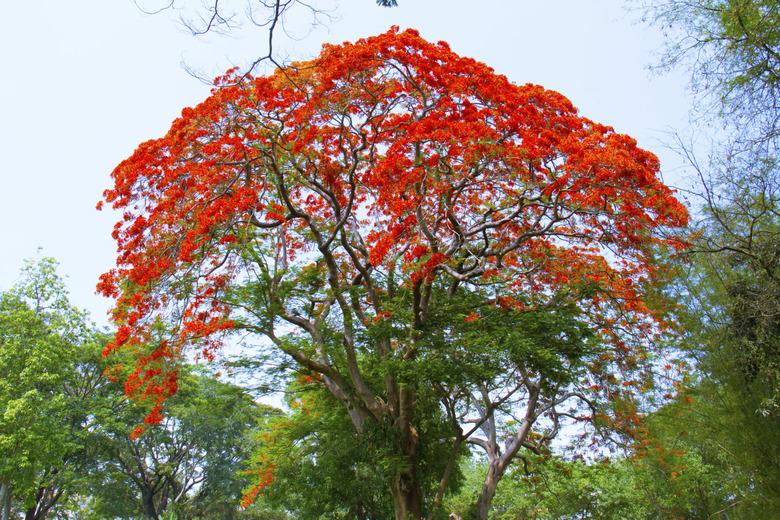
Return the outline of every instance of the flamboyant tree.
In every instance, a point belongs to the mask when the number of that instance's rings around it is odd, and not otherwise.
[[[185,109],[164,138],[147,141],[113,171],[114,187],[105,192],[105,200],[124,213],[113,234],[118,244],[117,266],[101,278],[100,292],[115,299],[116,339],[108,348],[138,352],[138,365],[126,382],[126,391],[155,405],[146,422],[159,421],[164,400],[176,391],[177,359],[192,345],[211,357],[224,335],[237,330],[266,338],[342,403],[358,435],[368,434],[396,457],[389,483],[396,518],[419,517],[437,510],[464,441],[485,447],[492,461],[478,509],[486,515],[496,484],[517,452],[556,434],[562,417],[593,418],[557,410],[572,398],[591,408],[598,396],[615,403],[613,419],[626,425],[636,422],[629,395],[642,384],[638,372],[650,337],[660,329],[658,318],[646,305],[643,286],[656,272],[653,253],[660,245],[680,246],[675,237],[658,232],[686,224],[687,212],[658,177],[658,160],[629,137],[580,116],[566,97],[535,85],[516,86],[481,63],[454,54],[445,43],[430,44],[413,31],[392,31],[353,43],[325,46],[318,58],[263,78],[221,76],[211,96],[197,107]],[[434,444],[452,446],[453,457],[433,463],[426,458]],[[550,330],[533,328],[534,312]]]

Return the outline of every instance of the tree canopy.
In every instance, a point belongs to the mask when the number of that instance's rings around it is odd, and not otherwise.
[[[232,384],[218,381],[184,362],[181,366],[180,391],[172,401],[165,422],[139,438],[130,437],[149,409],[142,403],[131,403],[122,391],[120,357],[103,358],[101,354],[110,334],[97,329],[69,300],[64,281],[57,273],[57,262],[50,258],[26,262],[19,281],[10,290],[0,293],[0,445],[4,455],[0,464],[0,501],[3,506],[1,519],[43,520],[47,518],[135,518],[140,514],[157,519],[164,512],[175,512],[188,518],[237,518],[241,513],[238,506],[242,491],[251,481],[240,473],[255,443],[249,432],[259,424],[264,412],[246,392]]]
[[[484,65],[453,53],[445,43],[430,44],[413,31],[392,31],[353,43],[326,46],[318,58],[261,78],[226,74],[205,102],[184,110],[164,138],[147,141],[113,171],[114,184],[104,199],[125,214],[113,232],[119,249],[116,268],[102,276],[99,291],[118,300],[113,314],[119,330],[107,350],[138,351],[138,365],[125,384],[129,394],[152,400],[156,405],[146,422],[159,421],[164,400],[177,390],[177,364],[184,350],[196,344],[210,358],[224,333],[243,330],[266,338],[322,384],[343,407],[358,434],[380,427],[397,460],[389,486],[397,519],[436,510],[452,469],[440,456],[437,467],[424,464],[425,455],[449,428],[449,443],[456,455],[464,438],[499,454],[488,475],[477,507],[484,518],[497,482],[538,423],[545,438],[559,431],[559,406],[571,400],[593,409],[597,400],[629,402],[633,391],[642,388],[640,369],[650,337],[664,328],[659,317],[645,302],[643,285],[657,273],[656,248],[682,246],[680,238],[663,232],[686,224],[687,212],[658,177],[658,159],[627,136],[581,116],[564,96],[535,85],[516,86]],[[501,326],[484,338],[501,361],[492,371],[454,382],[445,371],[423,371],[433,358],[468,365],[474,348],[483,348],[467,328],[507,318],[530,330],[523,314],[564,311],[577,323],[591,330],[602,349],[593,357],[568,354],[568,329],[552,331],[545,362],[512,353],[526,343],[509,341]],[[502,405],[510,403],[520,416],[503,449],[491,448],[500,437]],[[615,422],[630,426],[632,405],[613,408]],[[171,332],[161,338],[156,332],[162,323]],[[581,368],[567,367],[568,359],[580,359]],[[426,492],[425,478],[441,484]],[[558,363],[567,377],[548,371]],[[456,304],[445,317],[440,310]],[[480,429],[488,439],[473,436]]]

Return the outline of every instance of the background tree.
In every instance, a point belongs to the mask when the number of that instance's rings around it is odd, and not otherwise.
[[[729,509],[761,515],[780,513],[780,496],[776,493],[780,482],[780,452],[776,447],[779,441],[778,392],[780,388],[778,318],[777,249],[776,183],[749,177],[729,181],[717,188],[734,190],[733,197],[720,198],[716,205],[714,192],[708,222],[691,266],[681,284],[680,294],[686,295],[687,326],[686,343],[697,360],[698,379],[691,392],[697,397],[685,430],[695,423],[697,429],[707,433],[708,458],[732,469],[732,480],[740,484],[733,494]],[[744,164],[741,173],[749,176],[753,166]]]
[[[72,306],[53,259],[47,258],[26,264],[19,282],[10,290],[0,295],[0,442],[4,455],[1,466],[5,518],[35,520],[56,517],[103,518],[109,517],[132,518],[144,512],[143,496],[148,496],[156,514],[173,505],[182,518],[237,518],[240,493],[249,481],[238,474],[253,445],[248,432],[260,417],[256,404],[241,389],[206,376],[193,376],[188,365],[182,365],[181,391],[173,402],[165,427],[154,428],[140,439],[132,440],[128,437],[144,416],[144,407],[128,402],[119,384],[104,373],[109,363],[100,355],[108,339],[88,321],[86,314]]]
[[[88,367],[88,358],[97,359],[104,339],[88,321],[85,314],[70,304],[63,280],[56,274],[56,262],[48,257],[35,262],[28,262],[23,270],[21,279],[11,290],[0,294],[0,449],[4,454],[0,464],[0,483],[3,493],[3,519],[10,518],[11,504],[15,502],[27,520],[41,519],[61,501],[76,490],[88,459],[85,430],[90,421],[89,412],[93,406],[94,385],[97,374]]]
[[[676,42],[668,48],[664,65],[688,67],[692,75],[692,86],[699,99],[698,114],[726,129],[713,137],[714,145],[707,162],[699,162],[691,146],[679,141],[679,147],[700,181],[693,191],[702,205],[697,222],[701,236],[693,250],[690,265],[678,287],[677,296],[686,304],[688,317],[684,344],[692,348],[700,378],[694,390],[699,397],[692,419],[704,429],[721,453],[709,456],[733,468],[732,480],[741,484],[728,503],[729,514],[777,515],[779,510],[777,492],[780,473],[780,453],[774,447],[778,445],[778,393],[780,389],[778,339],[778,223],[778,90],[780,38],[780,2],[755,0],[730,0],[705,2],[647,2],[650,18],[666,25]]]
[[[566,460],[556,455],[529,456],[523,465],[513,468],[500,483],[491,513],[491,518],[506,520],[530,518],[541,520],[598,518],[607,520],[684,518],[691,519],[726,518],[723,512],[728,512],[728,518],[761,518],[760,514],[746,514],[742,511],[728,508],[729,493],[735,489],[727,479],[728,473],[721,466],[708,464],[702,460],[696,444],[681,446],[677,444],[681,454],[684,448],[686,454],[673,457],[668,452],[664,453],[665,464],[674,459],[674,469],[661,465],[661,456],[654,456],[653,460],[618,459],[587,463],[580,460]],[[461,491],[446,500],[448,509],[459,513],[466,519],[473,495],[481,485],[484,468],[475,462],[466,472],[466,480]]]
[[[121,251],[116,268],[102,277],[100,291],[118,299],[114,315],[119,328],[110,350],[138,351],[160,319],[168,322],[174,332],[150,353],[144,351],[128,381],[130,392],[157,403],[150,417],[156,419],[164,400],[176,391],[176,361],[185,347],[196,344],[210,356],[221,333],[236,330],[266,337],[304,369],[311,371],[345,408],[358,435],[379,427],[398,461],[389,484],[396,518],[417,517],[435,509],[435,494],[426,491],[425,479],[448,481],[446,460],[436,459],[440,467],[425,466],[425,452],[442,443],[437,433],[452,423],[445,405],[437,409],[439,426],[428,422],[437,382],[420,376],[435,344],[447,346],[438,355],[469,363],[459,344],[432,342],[430,333],[450,334],[430,321],[437,308],[456,298],[466,305],[461,322],[472,323],[497,306],[510,315],[528,310],[577,307],[578,319],[613,349],[593,371],[631,374],[640,366],[648,338],[658,331],[657,316],[645,305],[642,285],[657,272],[653,247],[680,244],[674,237],[662,237],[653,230],[684,225],[688,215],[657,175],[658,161],[630,138],[578,115],[571,103],[559,94],[531,85],[516,87],[484,65],[453,54],[445,43],[426,43],[415,31],[391,32],[351,44],[326,47],[316,61],[238,84],[229,74],[210,98],[194,109],[186,109],[165,137],[145,143],[113,172],[115,186],[106,192],[106,201],[125,212],[114,233]],[[532,410],[518,428],[527,432],[538,415],[535,404],[544,382],[524,371],[506,385],[516,387]],[[612,376],[589,386],[613,402],[628,403],[638,380]],[[624,425],[637,421],[630,404],[614,409]]]
[[[185,366],[180,382],[181,388],[171,403],[168,416],[158,425],[138,434],[137,426],[142,423],[145,413],[144,407],[127,401],[110,403],[102,409],[95,411],[98,428],[96,442],[101,451],[100,462],[92,476],[90,495],[95,499],[90,513],[100,518],[111,517],[131,518],[143,513],[144,517],[157,518],[165,512],[175,512],[180,518],[237,518],[241,490],[250,482],[239,474],[243,463],[248,457],[252,444],[249,432],[258,420],[258,408],[250,397],[239,388],[204,375],[195,375]],[[117,385],[112,385],[114,393],[121,392]]]

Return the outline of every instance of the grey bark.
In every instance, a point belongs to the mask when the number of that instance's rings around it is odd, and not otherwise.
[[[0,520],[10,520],[11,506],[12,492],[11,485],[5,482],[0,484],[0,507],[3,509],[0,509]]]

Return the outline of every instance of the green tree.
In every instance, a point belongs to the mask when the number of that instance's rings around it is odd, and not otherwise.
[[[780,511],[780,411],[778,399],[780,394],[780,296],[778,248],[780,244],[775,183],[750,183],[743,178],[728,182],[735,196],[711,207],[711,218],[680,291],[686,298],[687,311],[685,344],[695,358],[698,375],[691,391],[696,398],[691,411],[682,422],[687,430],[700,430],[703,434],[702,443],[706,448],[705,459],[730,469],[732,481],[739,484],[731,493],[730,507],[737,513],[779,515]]]
[[[0,461],[0,486],[4,500],[3,517],[8,519],[13,498],[28,520],[41,519],[65,496],[74,490],[74,483],[78,478],[78,470],[84,463],[85,448],[83,434],[88,421],[94,375],[83,362],[99,349],[102,339],[83,313],[70,304],[63,280],[56,274],[56,262],[48,257],[36,262],[28,262],[22,272],[22,278],[11,290],[0,294],[0,451],[5,455]]]
[[[697,379],[693,386],[698,399],[688,420],[707,432],[707,460],[716,461],[731,469],[731,480],[739,484],[727,505],[733,514],[777,516],[780,512],[778,492],[780,485],[780,402],[780,196],[780,171],[777,158],[780,114],[780,3],[775,0],[719,0],[687,2],[673,0],[644,3],[652,19],[667,27],[675,42],[668,48],[663,65],[688,67],[692,76],[692,88],[699,102],[698,113],[726,128],[725,134],[714,136],[715,143],[708,162],[699,163],[690,147],[680,146],[698,176],[701,207],[698,225],[699,234],[676,294],[687,306],[686,335],[681,342],[696,360]]]
[[[720,518],[745,519],[774,517],[772,510],[745,502],[745,482],[739,469],[739,464],[719,446],[723,439],[718,430],[723,424],[706,424],[710,414],[702,413],[707,406],[718,407],[722,404],[699,402],[699,391],[693,390],[649,415],[645,423],[650,436],[627,453],[616,458],[591,461],[566,459],[549,451],[524,456],[521,464],[516,465],[499,484],[491,515],[496,520],[530,519],[545,520],[565,519],[664,520],[671,518],[704,519]],[[448,509],[467,519],[473,495],[480,489],[482,472],[486,470],[484,460],[474,459],[465,471],[466,477],[462,490],[446,499]]]
[[[90,493],[94,500],[92,514],[99,518],[111,517],[130,518],[141,514],[155,519],[165,512],[174,512],[181,518],[236,518],[242,490],[250,481],[239,474],[242,462],[248,458],[252,444],[249,433],[259,418],[259,408],[248,394],[236,386],[218,381],[211,376],[194,373],[190,367],[184,366],[179,393],[171,402],[169,413],[161,424],[147,428],[143,434],[134,433],[148,411],[144,406],[130,402],[122,395],[118,384],[111,384],[114,398],[103,402],[101,407],[93,409],[96,422],[95,441],[99,450],[99,464],[92,476]]]

